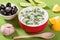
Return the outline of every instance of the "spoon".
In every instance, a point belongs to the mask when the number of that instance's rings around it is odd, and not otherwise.
[[[38,37],[46,39],[50,39],[54,37],[56,35],[54,33],[50,32],[44,32],[46,33],[38,34],[33,35],[23,36],[17,36],[12,39],[24,38],[29,38],[34,37]]]

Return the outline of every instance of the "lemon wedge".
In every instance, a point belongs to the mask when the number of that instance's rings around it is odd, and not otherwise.
[[[53,12],[59,12],[60,10],[60,6],[57,4],[55,5],[54,6],[52,9]]]
[[[52,25],[52,29],[56,31],[60,31],[60,25],[56,24],[53,24],[55,25]]]
[[[60,16],[55,16],[57,17],[50,18],[49,20],[51,24],[54,24],[60,20]]]
[[[54,24],[52,26],[52,29],[56,31],[60,31],[60,16],[56,16],[56,17],[51,18],[48,20],[52,23],[50,24]]]

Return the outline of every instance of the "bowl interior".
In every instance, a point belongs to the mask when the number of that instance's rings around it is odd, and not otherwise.
[[[30,7],[29,7],[22,9],[18,15],[18,18],[21,23],[25,25],[33,27],[31,26],[40,26],[47,22],[48,20],[48,15],[47,11],[40,7],[32,6]],[[25,13],[26,14],[25,12],[27,11],[25,10],[32,10],[36,8],[39,8],[39,10],[44,12],[44,16],[43,14],[44,20],[40,21],[42,22],[39,21],[39,25],[28,25],[26,24],[22,21],[23,17],[21,14],[21,12]],[[26,16],[29,14],[28,12],[28,14]],[[31,16],[31,18],[32,18],[32,17]]]

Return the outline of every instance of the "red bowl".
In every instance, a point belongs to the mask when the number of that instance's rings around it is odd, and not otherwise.
[[[24,22],[23,24],[19,18],[19,14],[18,16],[18,20],[20,27],[22,27],[26,32],[31,33],[36,33],[41,32],[44,28],[45,30],[45,28],[48,24],[48,18],[46,20],[42,25],[34,26],[30,26],[24,24]],[[46,16],[48,17],[48,15]],[[46,13],[47,13],[47,12],[46,11]]]
[[[26,32],[34,34],[35,33],[41,32],[44,28],[45,30],[46,25],[47,27],[48,21],[44,24],[40,26],[36,26],[38,27],[34,26],[32,27],[22,24],[18,19],[19,24]]]

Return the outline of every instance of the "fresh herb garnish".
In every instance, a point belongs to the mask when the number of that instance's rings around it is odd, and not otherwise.
[[[27,16],[28,19],[30,19],[30,16]]]

